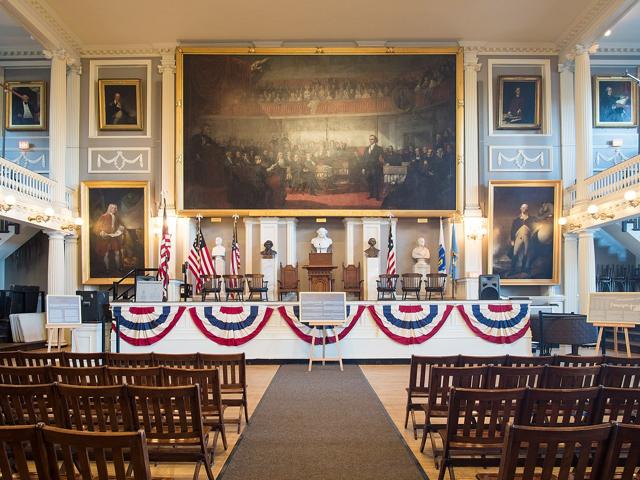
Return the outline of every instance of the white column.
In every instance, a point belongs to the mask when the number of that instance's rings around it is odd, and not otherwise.
[[[563,282],[565,301],[565,312],[578,312],[578,236],[574,233],[564,233],[564,240],[563,263]]]
[[[64,251],[65,273],[65,294],[70,295],[75,295],[75,293],[78,289],[79,285],[79,260],[78,237],[75,235],[69,235],[64,238]]]
[[[592,128],[593,123],[592,112],[592,84],[590,62],[590,50],[578,44],[576,48],[575,61],[575,114],[576,172],[577,202],[587,201],[587,192],[584,180],[591,176],[593,172],[593,151]]]
[[[464,57],[464,140],[465,210],[479,210],[479,161],[478,106],[478,96],[477,75],[481,68],[481,64],[478,61],[477,54],[465,50]]]
[[[275,217],[261,217],[259,221],[260,233],[260,252],[264,249],[263,245],[268,240],[273,241],[273,250],[279,252],[278,231],[278,227],[279,219]],[[268,281],[268,298],[274,301],[277,297],[277,270],[276,266],[278,261],[278,254],[273,258],[261,258],[261,272],[264,276],[264,280]]]
[[[65,163],[67,112],[67,57],[64,50],[52,52],[45,52],[51,59],[49,103],[49,154],[50,158],[49,165],[49,178],[57,183],[54,192],[54,206],[65,209],[65,185],[66,181],[65,168]]]
[[[70,65],[67,74],[67,114],[66,119],[67,123],[66,132],[66,160],[65,164],[66,170],[66,186],[74,190],[79,189],[79,156],[80,116],[80,82],[82,71],[82,66],[78,63]],[[79,205],[73,205],[74,209],[74,216],[79,210]]]
[[[563,64],[559,64],[560,80],[560,102],[561,124],[561,144],[562,176],[564,188],[567,188],[575,183],[576,175],[576,134],[575,111],[574,77],[573,68],[573,62],[568,60]]]
[[[368,258],[362,251],[363,265],[364,293],[363,298],[367,300],[376,300],[377,296],[376,281],[381,270],[381,258],[383,254],[381,244],[381,227],[384,220],[379,218],[362,218],[363,230],[363,245],[367,245],[368,240],[373,237],[376,241],[376,247],[381,250],[379,258]]]
[[[65,246],[64,235],[60,232],[48,232],[49,240],[48,263],[48,294],[61,295],[65,295]]]
[[[286,234],[286,265],[291,265],[295,266],[298,262],[297,257],[297,228],[298,218],[285,218]]]
[[[355,229],[356,225],[360,223],[360,220],[356,218],[345,218],[343,222],[345,226],[345,261],[346,265],[355,265]],[[366,240],[362,245],[367,245]]]
[[[595,255],[594,240],[593,231],[589,230],[585,230],[578,233],[578,283],[579,305],[579,313],[588,314],[589,293],[596,291],[596,278]]]

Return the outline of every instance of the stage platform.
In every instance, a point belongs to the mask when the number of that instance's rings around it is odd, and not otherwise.
[[[441,355],[454,354],[495,355],[502,354],[531,355],[531,337],[528,302],[480,301],[419,302],[415,301],[347,302],[348,318],[343,328],[337,329],[344,359],[401,359],[416,355]],[[220,353],[245,352],[248,359],[308,359],[312,333],[319,339],[321,331],[312,330],[298,320],[298,302],[232,302],[228,303],[174,302],[168,303],[113,303],[114,333],[118,330],[120,352],[145,352],[184,353],[195,352]],[[112,335],[112,351],[116,351],[116,335]],[[328,355],[334,355],[334,345],[330,345]]]

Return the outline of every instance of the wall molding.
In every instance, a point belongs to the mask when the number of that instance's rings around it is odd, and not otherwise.
[[[492,42],[468,41],[461,41],[457,43],[467,51],[480,55],[535,55],[554,56],[558,55],[559,51],[558,47],[552,43],[514,43]]]
[[[118,174],[141,173],[151,173],[151,147],[110,147],[108,148],[89,148],[87,157],[88,165],[88,173],[103,173]]]
[[[41,174],[49,174],[49,167],[48,148],[32,148],[28,151],[24,152],[17,148],[5,148],[5,159],[29,170]],[[9,152],[15,152],[15,155],[10,155]]]
[[[80,51],[80,56],[83,58],[108,58],[113,57],[122,58],[145,57],[158,57],[162,56],[162,49],[154,46],[148,45],[130,44],[132,45],[92,45],[84,47]]]
[[[553,163],[552,146],[503,146],[489,145],[489,171],[494,172],[549,172],[553,171]]]

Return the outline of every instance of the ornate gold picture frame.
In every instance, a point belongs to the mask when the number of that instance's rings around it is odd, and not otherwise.
[[[560,265],[561,229],[557,223],[562,207],[561,181],[549,180],[515,181],[507,180],[491,180],[489,184],[488,273],[501,275],[500,283],[504,285],[551,285],[560,283]]]
[[[47,117],[48,113],[47,96],[47,85],[45,81],[13,81],[5,83],[8,88],[5,92],[5,126],[7,130],[14,131],[41,131],[47,129]]]
[[[143,130],[143,113],[141,85],[141,79],[98,79],[99,99],[99,129],[103,131],[118,131]]]
[[[178,48],[176,58],[176,203],[179,215],[231,216],[378,216],[391,214],[404,217],[451,216],[462,208],[463,80],[462,50],[456,48]]]

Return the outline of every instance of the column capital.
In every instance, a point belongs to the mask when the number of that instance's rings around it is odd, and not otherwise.
[[[82,66],[79,62],[77,63],[73,63],[68,66],[68,73],[74,75],[81,76],[82,74]]]
[[[600,46],[596,43],[589,45],[576,44],[572,52],[571,52],[566,56],[570,59],[574,59],[579,56],[584,55],[592,55],[596,53],[599,47]]]
[[[578,232],[578,238],[580,239],[584,239],[593,238],[594,236],[594,230],[589,229],[585,229]]]
[[[50,240],[64,240],[65,236],[65,234],[61,232],[57,231],[46,231],[45,233],[47,234]]]
[[[68,65],[80,64],[79,58],[75,57],[67,52],[65,49],[54,49],[50,50],[43,50],[43,54],[47,59],[54,60],[62,60]]]
[[[563,63],[559,63],[558,66],[558,72],[561,73],[569,72],[570,73],[574,73],[575,66],[575,62],[574,59],[572,59],[566,58],[565,62]]]
[[[568,240],[573,241],[577,241],[578,235],[576,232],[563,232],[562,234],[566,242]]]
[[[167,48],[167,49],[160,49],[161,57],[161,61],[159,66],[158,64],[158,72],[161,74],[167,73],[171,74],[175,74],[176,68],[175,54],[175,50]]]
[[[469,49],[464,49],[464,67],[465,71],[472,71],[479,72],[483,66],[478,62],[478,57],[477,52]]]
[[[72,244],[77,244],[79,240],[79,238],[77,234],[69,234],[71,235],[67,235],[64,237],[65,243]]]

